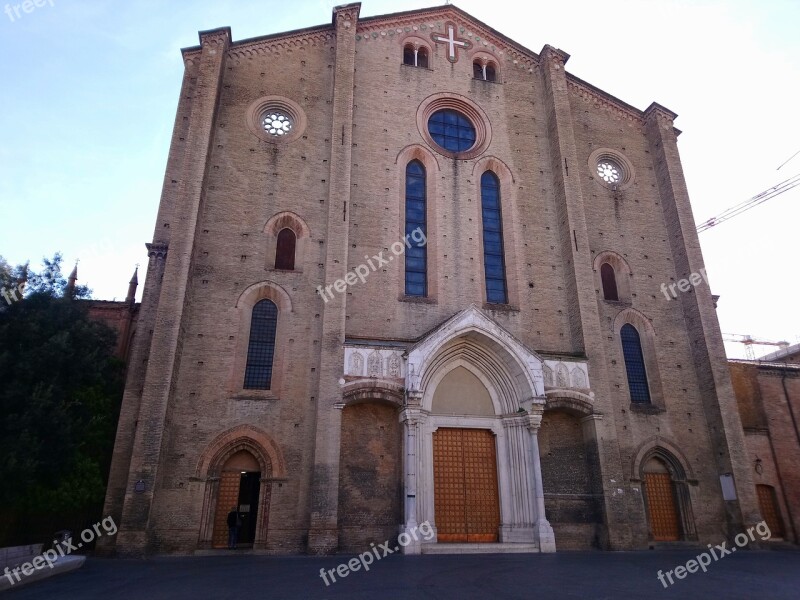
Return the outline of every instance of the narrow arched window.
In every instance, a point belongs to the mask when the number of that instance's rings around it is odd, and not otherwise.
[[[412,45],[409,44],[404,46],[403,53],[403,64],[413,66],[415,66],[415,54],[414,49]]]
[[[427,256],[426,243],[427,239],[426,222],[426,172],[424,167],[419,161],[415,160],[408,163],[406,170],[405,208],[405,232],[408,245],[405,255],[405,295],[410,296],[416,296],[423,297],[427,296]]]
[[[496,82],[496,70],[495,66],[491,63],[487,63],[485,67],[485,81]]]
[[[619,299],[614,268],[608,263],[603,263],[600,268],[600,272],[604,298],[607,300],[618,301]]]
[[[497,177],[492,171],[485,171],[481,178],[481,197],[483,232],[484,260],[487,303],[507,304],[507,294],[505,274],[501,208],[500,185]]]
[[[267,298],[256,303],[252,310],[249,341],[244,383],[244,389],[270,389],[274,357],[278,310],[276,305]]]
[[[473,77],[476,79],[483,80],[484,76],[483,67],[479,61],[473,61]]]
[[[277,239],[275,265],[275,269],[290,270],[294,270],[295,264],[296,236],[294,232],[288,228],[284,228],[278,234]]]
[[[639,332],[632,324],[624,324],[621,329],[620,334],[631,399],[632,403],[651,403],[651,398]]]
[[[417,66],[424,68],[428,68],[429,64],[428,55],[428,51],[426,47],[421,47],[418,49],[417,62]]]

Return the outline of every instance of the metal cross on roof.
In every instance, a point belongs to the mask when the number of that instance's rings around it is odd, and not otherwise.
[[[448,44],[448,60],[453,63],[457,62],[458,58],[457,50],[459,47],[467,50],[472,47],[472,43],[465,39],[460,39],[456,37],[456,25],[451,22],[447,22],[445,28],[447,32],[447,36],[443,36],[435,33],[431,34],[431,39],[436,43],[444,43]]]

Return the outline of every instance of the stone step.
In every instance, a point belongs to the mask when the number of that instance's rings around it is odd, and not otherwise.
[[[439,543],[435,544],[421,544],[421,554],[497,554],[520,553],[538,553],[539,549],[537,545],[532,543]]]

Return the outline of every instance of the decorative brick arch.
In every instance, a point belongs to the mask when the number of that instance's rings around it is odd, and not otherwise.
[[[256,458],[262,468],[262,472],[270,472],[273,479],[285,479],[287,475],[285,461],[279,447],[266,432],[252,425],[240,425],[224,432],[217,436],[206,448],[197,465],[196,476],[201,479],[218,476],[221,469],[227,459],[238,451],[247,450]]]
[[[265,267],[269,270],[274,270],[276,254],[277,238],[280,231],[284,229],[290,229],[296,236],[295,260],[294,272],[303,272],[303,265],[307,262],[311,233],[307,223],[296,213],[289,211],[283,211],[272,216],[267,222],[262,230],[265,235]]]
[[[205,488],[198,544],[198,548],[212,548],[215,514],[219,497],[219,485],[222,469],[229,458],[241,451],[246,451],[253,455],[259,464],[261,475],[254,544],[254,549],[264,549],[267,544],[267,538],[272,481],[286,479],[286,470],[285,461],[279,447],[265,431],[250,425],[241,425],[226,431],[219,435],[207,446],[198,463],[196,473],[198,479],[205,482]]]
[[[471,51],[469,57],[471,65],[477,62],[482,65],[490,65],[494,67],[495,71],[495,78],[492,82],[501,83],[501,71],[500,67],[501,63],[499,59],[494,54],[483,49],[478,48]]]
[[[604,299],[602,283],[600,272],[601,267],[604,263],[608,263],[614,270],[619,302],[630,304],[632,300],[632,278],[633,274],[629,264],[625,258],[617,252],[609,250],[605,250],[598,253],[595,257],[593,263],[593,268],[595,279],[596,290],[600,298]]]
[[[343,388],[343,407],[355,404],[370,402],[381,402],[393,405],[399,408],[403,407],[404,403],[404,391],[402,386],[391,382],[372,379],[359,379],[347,383]]]
[[[682,538],[686,540],[697,540],[697,536],[692,507],[690,485],[694,486],[698,483],[694,476],[690,463],[680,450],[678,446],[659,436],[655,436],[642,443],[639,447],[635,458],[631,466],[631,482],[642,484],[642,499],[648,524],[650,523],[644,472],[645,466],[650,459],[657,458],[666,466],[672,480],[679,516],[679,521]]]
[[[555,390],[551,393],[545,392],[546,398],[545,411],[556,410],[561,410],[580,417],[594,416],[599,419],[602,415],[596,412],[592,403],[592,398],[579,392],[568,390]]]
[[[479,272],[480,281],[484,281],[483,229],[482,224],[481,189],[481,177],[486,171],[490,171],[496,175],[500,184],[500,202],[503,228],[504,254],[507,296],[507,304],[513,306],[519,306],[520,300],[519,282],[524,279],[519,275],[517,253],[518,244],[517,235],[515,230],[516,224],[526,222],[518,215],[515,179],[511,170],[505,162],[495,156],[489,155],[481,158],[473,165],[472,176],[477,202],[473,203],[473,221],[478,224],[480,246],[479,260],[476,261]],[[485,303],[485,290],[481,299]]]
[[[429,149],[419,144],[411,144],[401,149],[395,158],[395,163],[404,169],[408,162],[415,160],[419,160],[425,167],[428,172],[432,172],[433,170],[440,171],[441,169],[438,159],[434,153]]]
[[[411,46],[416,51],[425,49],[427,55],[427,67],[422,67],[430,69],[432,65],[433,51],[429,40],[427,40],[413,32],[406,34],[399,38],[401,52],[403,52],[407,46]]]
[[[652,323],[644,314],[635,309],[629,307],[621,311],[615,318],[613,324],[613,333],[616,338],[620,340],[620,331],[625,324],[629,324],[635,327],[639,334],[648,382],[651,400],[651,407],[659,411],[665,410],[665,403],[656,350],[655,333]],[[621,341],[617,341],[617,347],[621,358],[622,356],[622,348]],[[622,369],[626,368],[622,358]],[[627,388],[627,373],[625,379]]]
[[[408,163],[416,160],[423,164],[426,171],[426,211],[427,247],[427,299],[414,298],[415,301],[435,302],[438,291],[438,242],[437,238],[438,226],[438,213],[437,204],[439,200],[438,187],[438,172],[441,171],[438,157],[429,149],[419,144],[412,144],[403,148],[395,158],[398,196],[397,239],[405,239],[405,216],[406,170]],[[396,261],[399,270],[397,294],[399,299],[406,299],[405,292],[405,260]]]
[[[289,323],[292,312],[292,303],[289,295],[284,288],[272,281],[261,281],[250,286],[240,294],[236,302],[235,307],[238,314],[238,328],[235,355],[231,371],[228,387],[231,394],[241,394],[257,397],[276,397],[280,393],[285,352],[278,351],[281,345],[288,341],[290,328]],[[274,359],[271,386],[271,390],[243,390],[243,384],[247,358],[252,311],[256,303],[265,299],[273,301],[278,309],[277,329],[275,342],[276,348]]]

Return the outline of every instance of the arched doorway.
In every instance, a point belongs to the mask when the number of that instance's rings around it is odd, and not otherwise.
[[[247,524],[243,523],[244,533],[250,537],[247,543],[255,549],[266,549],[272,486],[275,481],[284,481],[287,477],[286,465],[280,449],[266,432],[252,425],[240,425],[219,434],[208,446],[201,456],[197,466],[197,478],[205,484],[198,542],[198,548],[205,549],[227,547],[227,515],[234,505],[240,512],[247,513]],[[243,511],[242,506],[250,509]]]
[[[500,523],[496,446],[494,434],[490,429],[455,427],[442,427],[433,432],[434,507],[439,542],[498,542]],[[494,416],[494,408],[488,391],[479,378],[461,365],[450,371],[437,385],[432,402],[431,414],[456,414]]]
[[[654,541],[677,541],[681,539],[680,515],[672,476],[666,463],[660,458],[653,456],[644,464],[643,468],[645,495],[651,535]]]
[[[232,509],[237,511],[241,525],[239,531],[237,547],[252,547],[255,540],[260,494],[261,470],[257,460],[248,450],[240,450],[227,459],[223,466],[220,474],[218,495],[214,519],[213,548],[228,548],[228,535],[227,516]]]

